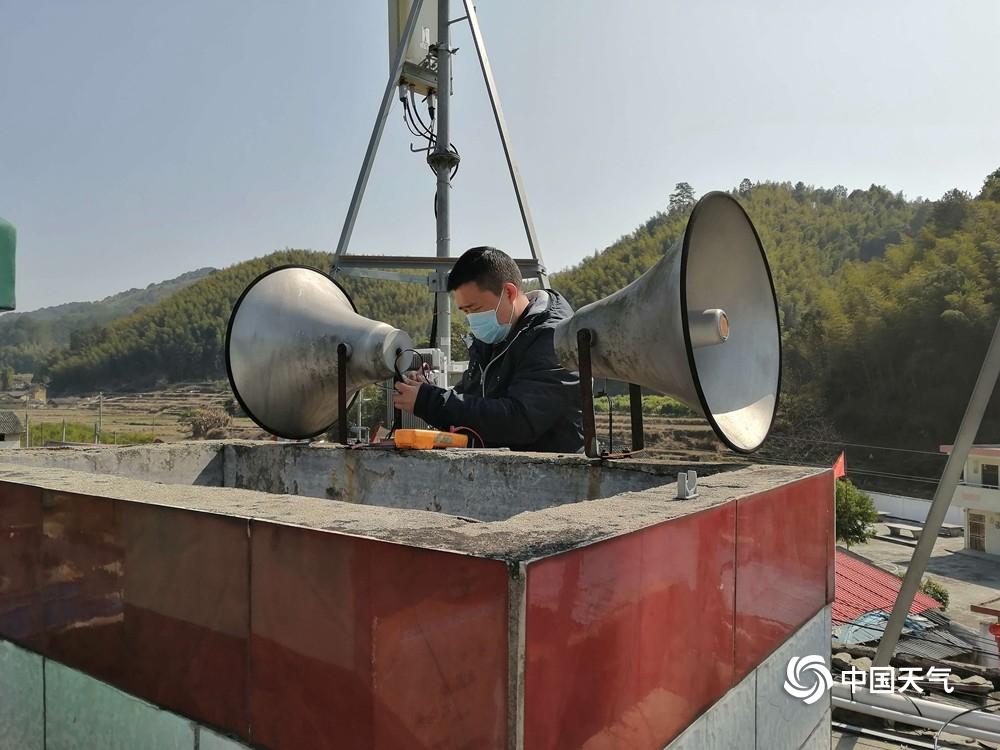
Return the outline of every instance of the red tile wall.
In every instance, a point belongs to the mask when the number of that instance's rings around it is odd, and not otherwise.
[[[736,505],[729,504],[536,562],[528,565],[525,694],[525,750],[629,748],[661,748],[730,687],[733,676],[733,612],[735,568]]]
[[[740,679],[758,665],[794,631],[827,603],[833,544],[834,508],[832,471],[738,500],[736,596],[736,679]]]
[[[826,473],[741,500],[528,564],[525,657],[525,750],[646,750],[659,750],[822,607],[829,598],[828,580],[832,572],[833,518],[833,473]]]
[[[507,740],[507,568],[502,562],[331,534],[308,529],[253,522],[253,612],[251,709],[254,741],[275,748],[469,748],[505,748]]]
[[[0,481],[0,638],[11,640],[165,708],[271,748],[469,748],[507,747],[508,572],[502,562],[311,530],[119,500],[48,491]]]
[[[508,570],[505,563],[309,529],[0,483],[0,635],[176,712],[270,748],[507,748],[508,611]],[[830,599],[832,593],[833,479],[829,473],[528,564],[523,738],[526,750],[644,748],[660,749]]]

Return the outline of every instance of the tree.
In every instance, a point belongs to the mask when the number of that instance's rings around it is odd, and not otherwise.
[[[837,480],[836,495],[836,538],[849,548],[853,544],[862,544],[875,535],[871,526],[879,519],[871,497],[865,492],[857,487],[848,479]]]
[[[748,178],[744,178],[740,183],[738,189],[738,194],[743,197],[748,197],[751,195],[753,184]]]
[[[967,207],[971,197],[967,192],[955,188],[945,193],[932,210],[931,217],[939,230],[947,232],[955,230],[960,226],[966,215]]]
[[[12,388],[14,379],[14,369],[8,366],[0,370],[0,390],[7,391]]]
[[[689,183],[685,182],[680,182],[675,185],[675,191],[670,195],[669,200],[668,212],[673,215],[678,213],[685,212],[691,208],[695,202],[695,195],[693,189]]]
[[[985,179],[983,187],[977,199],[1000,202],[1000,168],[998,168]]]

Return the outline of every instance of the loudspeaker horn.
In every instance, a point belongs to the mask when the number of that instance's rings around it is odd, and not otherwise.
[[[736,452],[749,453],[760,447],[771,429],[779,397],[781,373],[781,347],[777,304],[771,272],[758,233],[740,204],[727,193],[713,192],[702,197],[694,207],[682,238],[651,268],[621,291],[583,307],[555,329],[555,348],[566,369],[579,370],[578,331],[590,329],[592,375],[624,381],[674,396],[693,410],[705,416],[721,440]]]
[[[351,404],[363,386],[390,378],[404,365],[403,353],[414,348],[409,335],[387,324],[360,316],[349,294],[325,273],[307,266],[289,265],[268,270],[251,283],[238,300],[229,319],[226,340],[226,366],[233,393],[249,417],[264,430],[283,438],[306,439],[327,432],[340,416],[338,389],[339,377],[346,376],[346,392]],[[346,373],[338,373],[338,345],[346,344]]]

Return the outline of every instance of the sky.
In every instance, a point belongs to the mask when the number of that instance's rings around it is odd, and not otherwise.
[[[1000,50],[1000,4],[993,0],[869,0],[641,1],[481,0],[477,9],[545,262],[551,271],[568,267],[633,230],[665,205],[676,182],[688,181],[697,193],[733,188],[743,177],[852,188],[880,184],[911,197],[937,197],[954,187],[977,193],[985,176],[1000,165]],[[285,247],[333,250],[336,245],[388,73],[387,5],[383,0],[171,0],[0,0],[0,215],[18,227],[18,310],[100,298],[206,266],[223,267]],[[452,253],[489,243],[525,257],[527,247],[468,28],[460,22],[452,26],[455,55],[452,139],[463,159],[452,188]],[[434,254],[433,174],[411,144],[398,105],[392,110],[350,248],[354,253]]]

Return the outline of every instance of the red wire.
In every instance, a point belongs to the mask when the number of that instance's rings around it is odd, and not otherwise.
[[[452,426],[450,429],[451,432],[467,431],[473,435],[478,439],[480,443],[482,448],[485,448],[485,442],[478,433],[474,430],[470,428],[462,426]]]

